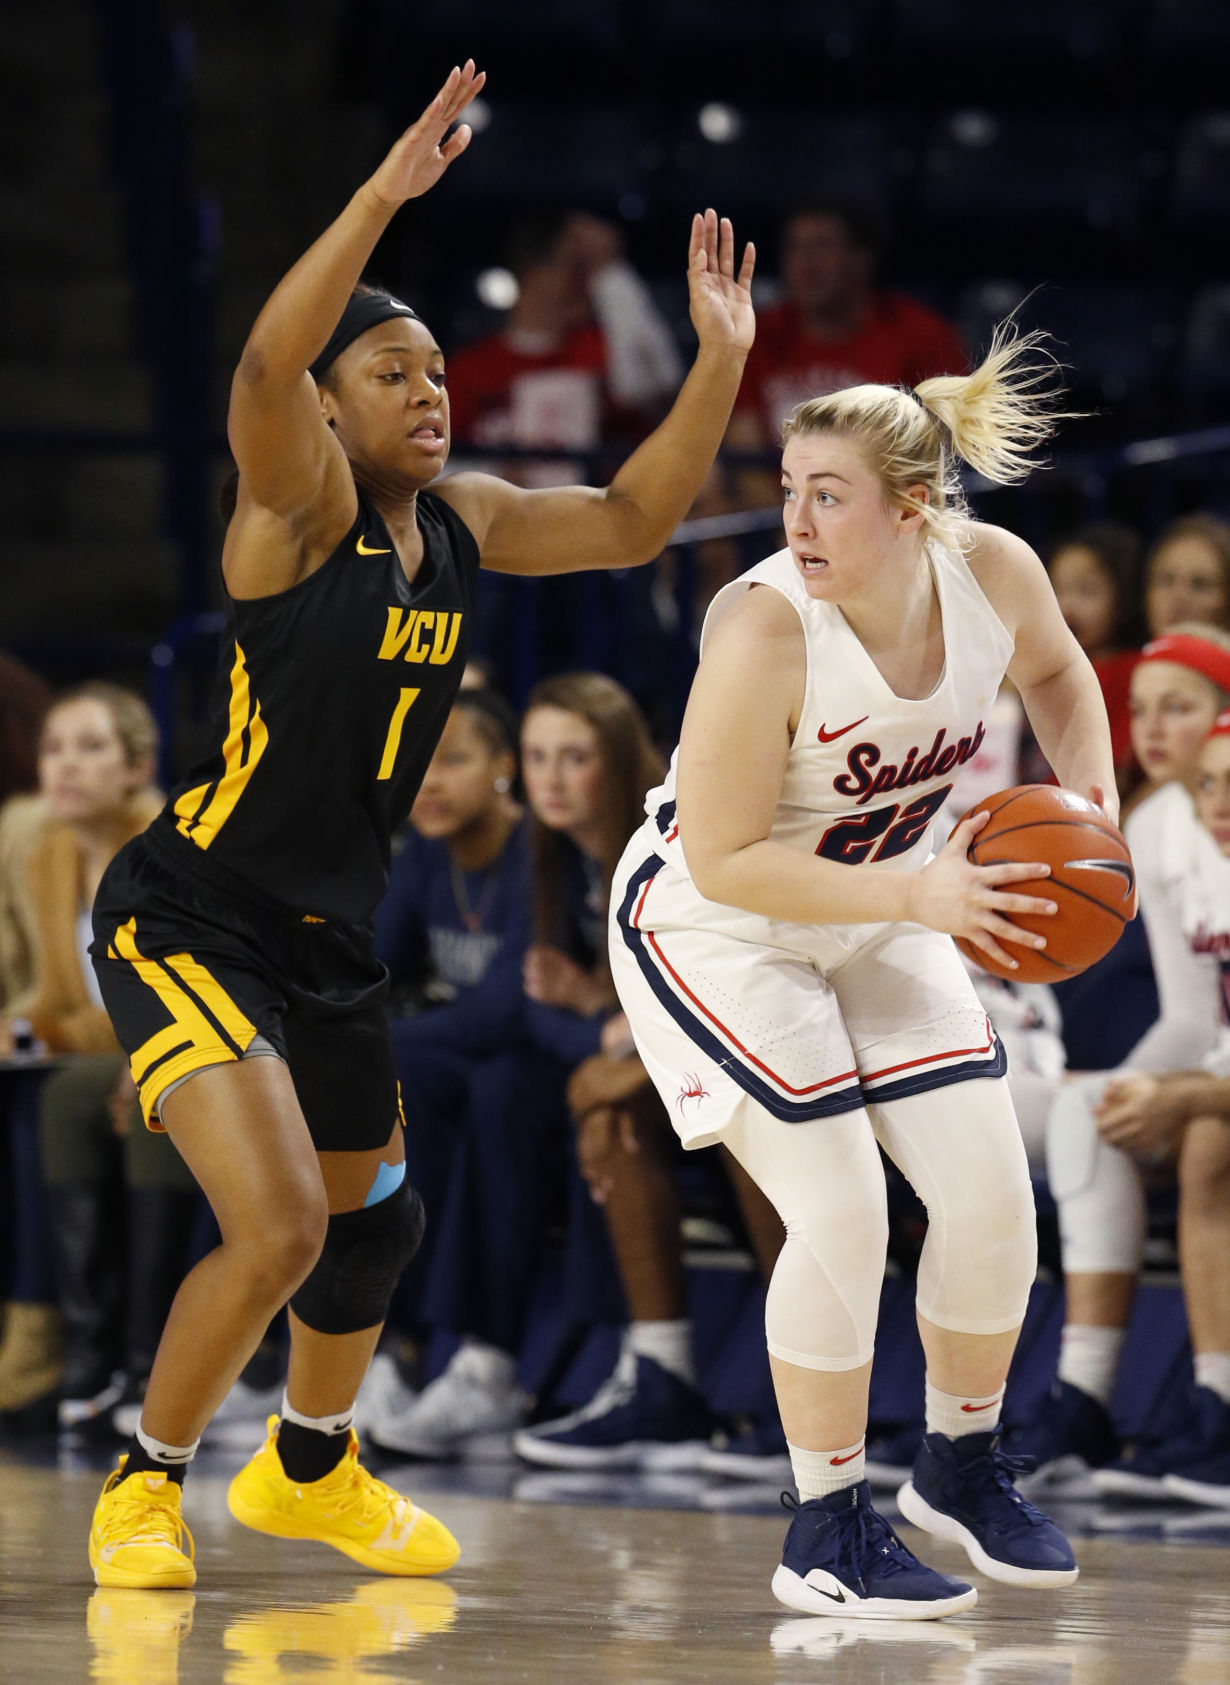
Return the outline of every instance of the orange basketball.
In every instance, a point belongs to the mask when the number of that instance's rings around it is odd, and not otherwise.
[[[1013,945],[1009,949],[1019,963],[1016,970],[1006,970],[965,939],[956,939],[960,950],[983,969],[1009,980],[1054,983],[1078,974],[1109,952],[1137,908],[1136,879],[1131,857],[1122,833],[1091,801],[1071,791],[1050,785],[1033,784],[1003,790],[974,805],[965,818],[986,810],[992,815],[969,849],[969,860],[981,866],[1010,862],[1049,864],[1050,877],[1003,888],[1055,901],[1059,912],[1050,916],[1009,915],[1010,921],[1021,929],[1047,937],[1047,948],[1039,951]]]

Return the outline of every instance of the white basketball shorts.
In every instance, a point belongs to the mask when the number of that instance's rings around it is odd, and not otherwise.
[[[609,912],[612,976],[642,1059],[685,1146],[695,1149],[715,1142],[742,1109],[752,1104],[787,1122],[807,1122],[974,1078],[1003,1076],[1006,1058],[951,939],[920,925],[903,923],[815,926],[776,921],[705,900],[687,877],[655,853],[655,832],[648,824],[633,835],[614,876]]]

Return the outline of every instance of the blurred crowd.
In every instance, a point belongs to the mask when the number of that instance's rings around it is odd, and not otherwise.
[[[376,942],[388,970],[410,1176],[428,1206],[427,1240],[405,1275],[361,1402],[360,1424],[379,1446],[419,1458],[454,1458],[511,1439],[524,1460],[558,1468],[701,1467],[723,1475],[773,1475],[789,1466],[768,1388],[760,1415],[717,1421],[697,1370],[682,1238],[702,1224],[768,1279],[784,1234],[777,1214],[720,1147],[685,1156],[639,1059],[610,981],[605,942],[611,874],[670,750],[631,693],[600,672],[548,672],[518,717],[500,690],[498,664],[473,663],[396,849]],[[1230,524],[1198,511],[1147,535],[1108,521],[1062,535],[1045,558],[1064,615],[1103,683],[1143,914],[1097,967],[1055,988],[977,981],[1009,1055],[1013,1091],[1043,1210],[1056,1212],[1068,1318],[1053,1390],[1009,1438],[1051,1485],[1098,1476],[1109,1490],[1150,1494],[1230,1430],[1230,1086],[1223,1087],[1221,952],[1230,951],[1230,891],[1193,921],[1182,815],[1196,812],[1214,856],[1230,856],[1230,656]],[[63,1435],[131,1433],[166,1310],[186,1267],[213,1244],[212,1219],[169,1137],[146,1132],[88,960],[90,902],[106,862],[158,811],[156,723],[138,695],[94,680],[52,697],[31,672],[0,660],[0,1162],[1,1416],[12,1427],[55,1424]],[[574,470],[541,455],[636,439],[662,413],[681,376],[673,335],[607,224],[577,212],[519,227],[507,256],[518,291],[503,328],[450,361],[449,386],[457,444],[509,450],[508,473],[562,478]],[[780,300],[764,310],[721,467],[698,513],[777,500],[756,457],[772,447],[776,419],[799,396],[869,380],[908,384],[965,364],[954,329],[917,303],[877,287],[873,234],[848,206],[800,207],[783,230]],[[1185,1442],[1123,1449],[1109,1407],[1154,1209],[1175,1219],[1195,1365]],[[562,1282],[561,1329],[621,1328],[615,1370],[579,1408],[560,1418],[525,1388],[524,1341],[547,1264]],[[953,795],[952,818],[991,790],[1051,777],[1009,686]],[[282,1331],[275,1325],[210,1431],[249,1430],[281,1396]],[[884,1422],[868,1468],[888,1480],[909,1467],[921,1425]],[[699,608],[739,565],[718,540],[703,551]],[[898,1186],[894,1261],[916,1257],[919,1209]]]

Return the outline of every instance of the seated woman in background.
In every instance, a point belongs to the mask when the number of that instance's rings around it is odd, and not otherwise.
[[[1116,522],[1096,522],[1079,528],[1055,545],[1047,569],[1065,620],[1090,660],[1101,686],[1111,728],[1112,748],[1121,795],[1125,794],[1138,775],[1131,749],[1130,677],[1144,639],[1140,540],[1131,528]]]
[[[1146,1176],[1172,1172],[1177,1176],[1180,1269],[1192,1349],[1195,1384],[1188,1420],[1178,1434],[1098,1472],[1094,1480],[1107,1490],[1141,1496],[1176,1496],[1215,1507],[1230,1507],[1230,1030],[1223,1026],[1217,1043],[1198,1071],[1128,1075],[1112,1080],[1097,1110],[1101,1138],[1128,1156]],[[1203,830],[1188,836],[1182,864],[1183,934],[1194,952],[1214,956],[1220,965],[1220,993],[1224,993],[1230,957],[1230,713],[1222,713],[1201,751],[1195,803]]]
[[[0,1309],[0,1414],[25,1410],[54,1394],[61,1374],[53,1269],[42,1207],[15,1193],[37,1183],[37,1074],[0,1057],[0,1150],[0,1190],[0,1295],[6,1302]],[[45,803],[37,791],[37,746],[51,692],[45,684],[21,664],[0,651],[0,1015],[21,1018],[34,985],[34,923],[26,867],[32,846],[45,820]]]
[[[1111,1079],[1105,1075],[1080,1075],[1078,1065],[1070,1081],[1058,1086],[1047,1122],[1047,1175],[1058,1210],[1066,1296],[1065,1323],[1056,1381],[1050,1396],[1007,1437],[1010,1451],[1037,1459],[1031,1487],[1076,1490],[1101,1483],[1103,1470],[1112,1483],[1120,1444],[1107,1411],[1136,1291],[1146,1234],[1145,1185],[1139,1164],[1099,1134],[1097,1108]],[[1158,1019],[1120,1057],[1117,1070],[1157,1073],[1189,1068],[1211,1051],[1218,1037],[1218,982],[1215,956],[1195,952],[1183,936],[1185,877],[1198,826],[1191,798],[1203,740],[1230,698],[1230,634],[1198,623],[1182,625],[1146,645],[1131,681],[1134,749],[1146,778],[1145,795],[1126,822],[1125,833],[1136,865],[1141,922],[1147,934],[1159,999]],[[1104,992],[1100,1011],[1106,1041],[1119,1034],[1122,1004]]]
[[[36,986],[24,1015],[34,1038],[61,1061],[42,1087],[39,1100],[40,1156],[50,1215],[64,1346],[64,1371],[59,1409],[61,1427],[74,1427],[140,1400],[162,1327],[185,1265],[196,1202],[195,1183],[169,1139],[142,1128],[131,1077],[102,1006],[89,957],[91,903],[104,869],[121,846],[145,827],[161,803],[152,782],[157,735],[150,711],[135,694],[111,684],[87,683],[59,697],[47,714],[40,742],[39,778],[48,816],[27,867],[36,920]],[[124,1434],[132,1425],[116,1415],[111,1425]]]
[[[1199,622],[1230,630],[1230,523],[1211,513],[1197,512],[1175,518],[1160,531],[1146,558],[1144,600],[1147,635],[1154,639],[1182,622]]]
[[[516,1434],[516,1449],[528,1462],[559,1467],[622,1467],[703,1462],[712,1424],[696,1385],[683,1265],[673,1131],[632,1044],[626,1020],[618,1007],[606,959],[606,925],[611,875],[629,836],[642,820],[646,791],[660,780],[663,768],[636,703],[616,681],[598,673],[570,673],[544,680],[530,694],[522,729],[522,761],[533,843],[534,942],[525,959],[530,1034],[572,1072],[568,1089],[581,1179],[572,1181],[569,1242],[571,1312],[575,1320],[628,1320],[615,1372],[583,1409]],[[778,1216],[745,1177],[735,1185],[758,1262],[770,1272],[783,1238]],[[609,1278],[608,1233],[624,1304]]]
[[[416,1396],[385,1353],[362,1394],[362,1424],[376,1444],[422,1458],[479,1454],[523,1421],[529,1400],[517,1383],[516,1363],[551,1212],[562,1187],[566,1131],[562,1076],[554,1061],[527,1044],[520,973],[528,935],[528,879],[525,835],[512,787],[516,772],[516,722],[506,703],[489,689],[467,689],[456,700],[392,863],[388,892],[376,916],[376,952],[390,968],[393,984],[393,1042],[401,1084],[409,1174],[428,1211],[425,1241],[398,1288],[390,1320],[416,1344],[431,1328],[461,1336],[461,1345],[443,1372]]]

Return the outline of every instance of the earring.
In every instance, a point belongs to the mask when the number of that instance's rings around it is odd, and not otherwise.
[[[497,793],[503,794],[507,793],[511,788],[511,780],[505,776],[499,776],[494,781],[494,788]]]

